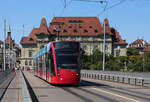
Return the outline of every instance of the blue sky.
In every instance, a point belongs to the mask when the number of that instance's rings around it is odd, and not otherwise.
[[[67,4],[66,10],[65,8],[63,13],[64,4],[63,6],[63,0],[0,0],[0,40],[3,40],[4,36],[4,19],[6,19],[7,23],[7,30],[10,24],[12,33],[12,37],[15,41],[15,42],[19,44],[22,37],[24,36],[28,36],[31,31],[33,27],[39,27],[42,17],[46,17],[47,23],[50,23],[54,15],[57,16],[85,16],[83,17],[90,16],[96,16],[103,10],[104,6],[104,4],[97,3],[93,2],[85,2],[73,1],[70,3],[71,0],[66,0]],[[109,20],[110,26],[116,28],[120,34],[123,39],[126,39],[127,42],[130,43],[134,41],[138,38],[143,38],[148,42],[150,42],[150,13],[150,0],[124,0],[126,1],[110,9],[106,10],[106,12],[102,13],[99,17],[101,24],[106,16]],[[108,7],[109,7],[117,3],[118,3],[119,0],[107,0],[108,2]],[[23,33],[23,29],[22,25],[24,24],[24,35]]]

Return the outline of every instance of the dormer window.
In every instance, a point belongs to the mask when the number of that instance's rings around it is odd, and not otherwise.
[[[69,23],[83,23],[83,21],[81,20],[69,20]]]
[[[78,30],[74,29],[74,33],[77,33],[77,31]]]
[[[57,32],[54,28],[53,31],[53,32]]]
[[[99,32],[97,31],[99,30],[95,29],[95,33]]]
[[[66,33],[67,31],[65,28],[63,32]]]
[[[89,26],[89,28],[92,28],[92,26]]]
[[[87,33],[89,31],[85,29],[84,28],[84,33]]]
[[[45,26],[45,23],[43,21],[42,26]]]
[[[105,24],[105,26],[108,26],[108,24]]]
[[[33,39],[31,38],[28,40],[33,41]]]

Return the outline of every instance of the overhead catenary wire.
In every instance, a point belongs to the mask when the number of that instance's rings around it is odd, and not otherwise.
[[[68,4],[67,5],[67,1],[65,0],[61,0],[63,4],[63,8],[60,14],[62,16],[67,8],[68,6],[69,8],[69,4],[70,6],[73,0],[70,0]]]
[[[72,0],[75,1],[79,1],[86,2],[90,2],[103,3],[107,1],[105,0]]]
[[[108,7],[106,5],[105,8],[96,16],[99,16],[107,10],[117,6],[125,2],[127,0],[120,0],[120,1]],[[108,3],[107,4],[108,6]]]

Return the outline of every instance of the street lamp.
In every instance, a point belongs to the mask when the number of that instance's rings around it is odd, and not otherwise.
[[[3,61],[4,65],[3,63],[4,67],[5,68],[3,68],[5,72],[6,68],[6,58],[5,60],[6,52],[5,44],[6,32],[6,18],[4,21],[4,43],[3,48],[4,46],[3,51]]]
[[[54,31],[55,30],[57,33],[57,40],[61,39],[60,38],[60,35],[59,34],[61,31],[64,24],[64,22],[52,22],[50,23],[52,26]]]

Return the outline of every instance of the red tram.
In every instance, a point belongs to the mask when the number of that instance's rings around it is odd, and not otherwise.
[[[55,41],[49,43],[34,56],[34,62],[36,66],[35,67],[34,71],[35,75],[49,82],[49,83],[56,84],[79,84],[80,82],[80,43],[75,41]]]

